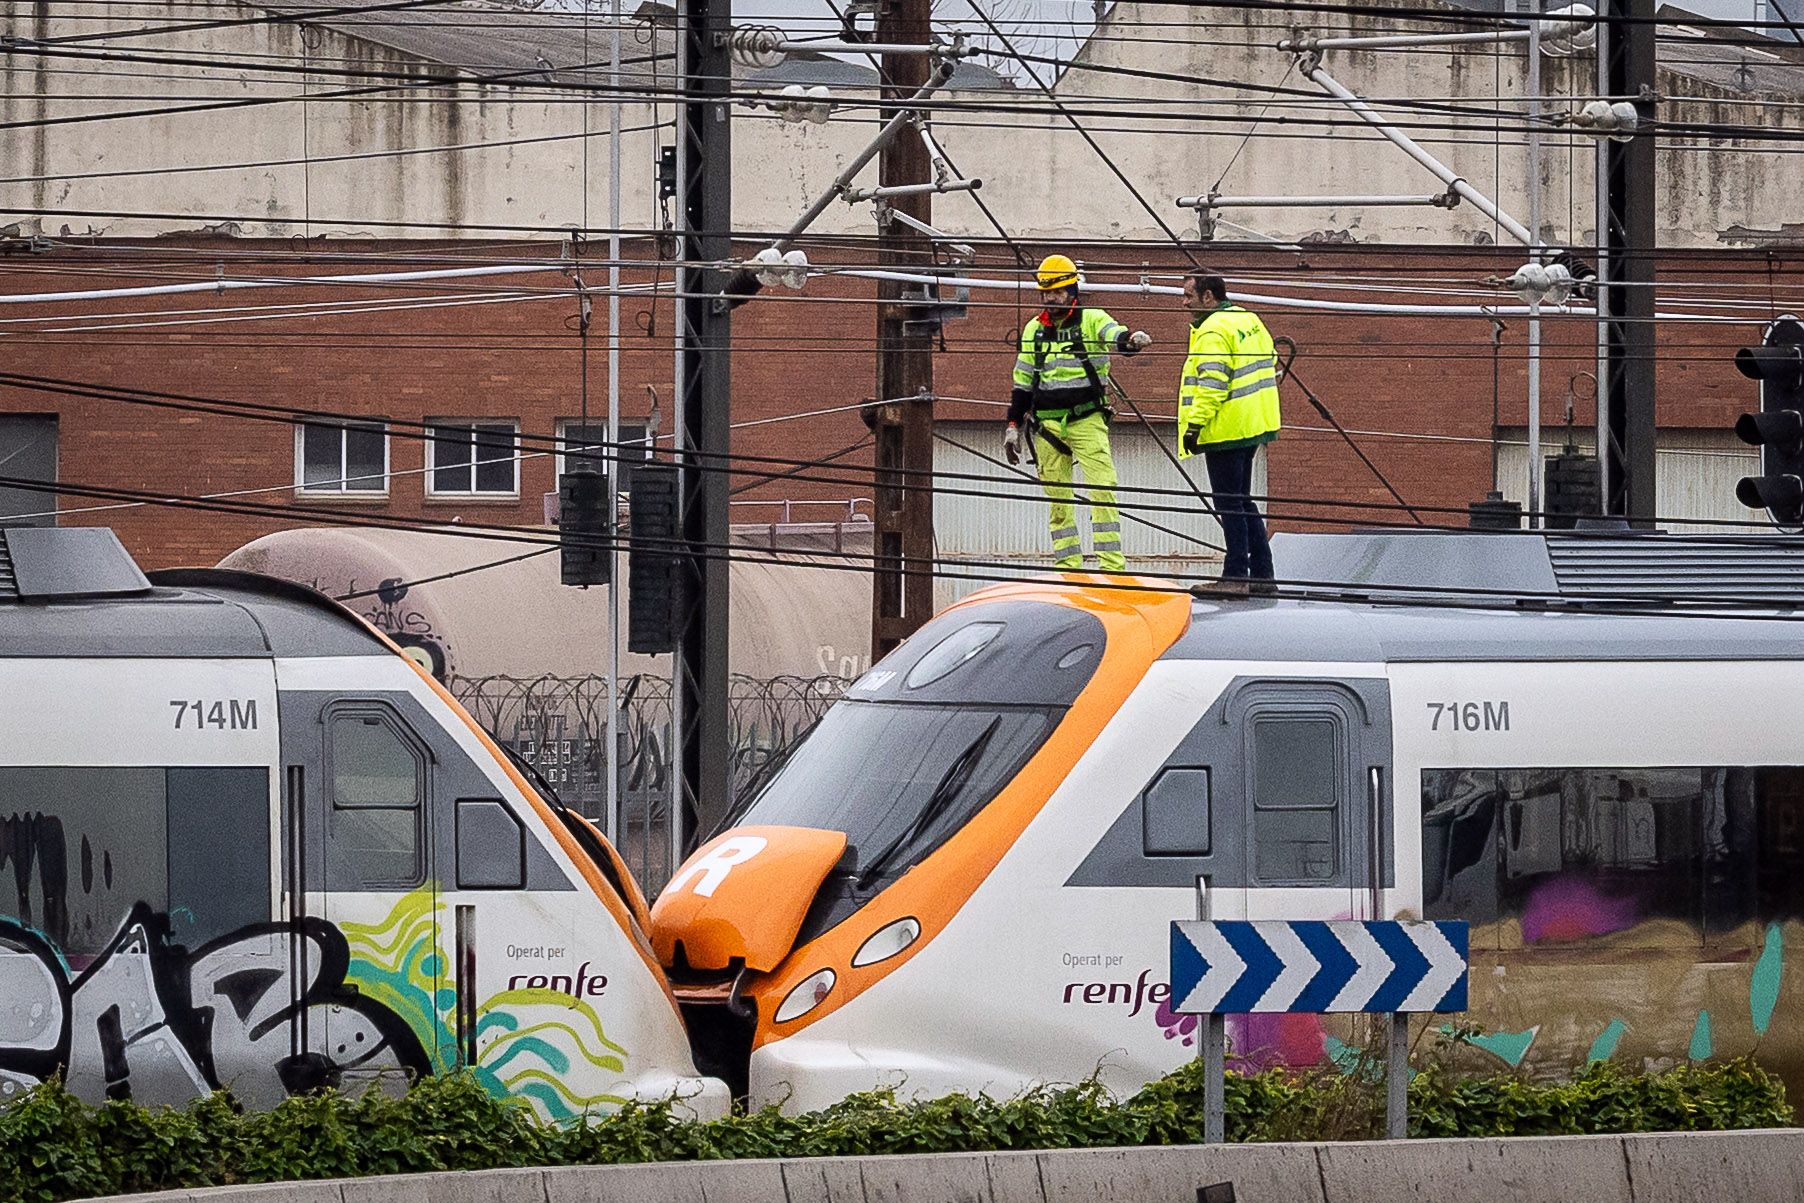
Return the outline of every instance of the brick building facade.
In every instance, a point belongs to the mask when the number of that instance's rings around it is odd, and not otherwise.
[[[580,418],[583,351],[570,279],[550,272],[360,286],[324,285],[8,305],[0,329],[0,457],[24,476],[50,465],[63,488],[124,488],[182,497],[229,494],[296,514],[232,515],[153,505],[119,508],[70,492],[58,499],[58,522],[111,524],[146,567],[210,563],[269,530],[316,521],[308,511],[464,523],[541,524],[556,465],[542,440]],[[1460,510],[1492,486],[1492,432],[1524,424],[1524,322],[1507,318],[1494,355],[1490,324],[1480,319],[1308,312],[1258,304],[1275,333],[1297,340],[1299,373],[1327,404],[1411,504]],[[824,274],[798,292],[771,290],[734,313],[733,448],[747,470],[773,474],[844,450],[867,434],[856,407],[873,396],[873,284]],[[475,263],[555,263],[558,244],[163,239],[138,243],[99,242],[0,260],[7,295],[127,288],[181,282],[426,270]],[[1519,256],[1472,247],[1412,255],[1367,245],[1289,250],[1223,247],[1213,264],[1233,276],[1259,278],[1246,290],[1322,299],[1441,303],[1433,287],[1476,284],[1519,263]],[[1661,428],[1732,452],[1728,428],[1755,395],[1730,363],[1734,348],[1757,337],[1761,312],[1740,323],[1662,322],[1658,342]],[[1390,504],[1389,494],[1291,386],[1283,390],[1287,431],[1269,454],[1270,495],[1280,528],[1312,518],[1405,521],[1395,510],[1345,511],[1304,501]],[[1032,294],[976,293],[966,319],[947,323],[935,381],[939,419],[980,436],[1000,419],[1017,332]],[[337,432],[300,433],[284,413],[230,414],[69,394],[70,384],[304,410],[388,424],[382,479],[366,491],[320,487]],[[623,423],[644,426],[656,394],[668,448],[673,349],[668,297],[623,296],[620,387]],[[1174,298],[1115,293],[1092,298],[1158,342],[1118,375],[1152,415],[1171,417],[1186,325]],[[833,517],[869,494],[870,447],[777,481],[737,476],[736,520],[770,521],[782,500],[819,503],[796,517]],[[1547,321],[1542,393],[1549,451],[1557,445],[1569,380],[1594,366],[1594,323],[1556,316]],[[1185,262],[1176,251],[1099,245],[1082,248],[1093,281],[1134,282],[1142,273],[1106,267],[1129,259],[1170,283]],[[1742,282],[1716,258],[1710,280],[1771,285],[1776,308],[1795,284],[1796,264],[1781,256],[1745,256]],[[598,296],[587,350],[590,422],[599,426],[606,408],[605,300]],[[468,428],[490,426],[479,440],[527,435],[517,470],[471,468]],[[353,436],[336,443],[355,472],[383,440]],[[15,515],[51,508],[34,495],[13,489],[0,502]],[[1002,278],[1015,262],[998,249],[969,273]],[[1698,276],[1696,260],[1676,256],[1661,272],[1675,281]],[[815,263],[854,264],[845,250],[815,247]],[[1727,497],[1705,517],[1753,517]],[[1581,380],[1577,424],[1596,420]],[[442,423],[436,443],[405,423]],[[649,261],[651,247],[627,243],[626,260]],[[652,271],[627,270],[628,287],[652,284]],[[582,273],[592,289],[607,273],[595,264]],[[53,419],[54,459],[41,455]],[[965,495],[945,505],[994,505]]]

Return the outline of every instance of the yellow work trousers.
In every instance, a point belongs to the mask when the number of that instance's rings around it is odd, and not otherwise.
[[[1121,547],[1120,522],[1115,500],[1116,471],[1112,461],[1108,425],[1100,411],[1077,420],[1040,418],[1040,428],[1061,440],[1070,450],[1070,455],[1053,447],[1045,438],[1036,433],[1035,450],[1041,483],[1052,503],[1049,510],[1049,526],[1056,567],[1063,570],[1081,570],[1084,555],[1074,507],[1073,460],[1081,470],[1090,513],[1093,550],[1102,571],[1123,572],[1126,566]]]

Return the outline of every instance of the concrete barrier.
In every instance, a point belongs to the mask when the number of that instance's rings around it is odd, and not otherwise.
[[[1203,1185],[1233,1183],[1237,1203],[1394,1203],[1405,1200],[1465,1203],[1693,1203],[1701,1198],[1750,1203],[1793,1203],[1804,1198],[1804,1135],[1804,1129],[1722,1133],[1349,1143],[1241,1145],[678,1163],[484,1171],[221,1188],[119,1197],[95,1203],[834,1203],[1194,1203]]]

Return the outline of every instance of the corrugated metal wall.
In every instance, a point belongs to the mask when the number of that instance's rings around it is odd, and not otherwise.
[[[940,422],[936,427],[935,472],[970,473],[980,480],[942,480],[942,486],[970,490],[982,495],[938,492],[935,501],[935,534],[942,573],[969,573],[977,576],[1022,575],[1051,570],[1045,496],[1035,481],[1017,479],[973,452],[1000,458],[1001,422]],[[1123,486],[1177,490],[1171,495],[1122,493],[1123,545],[1130,571],[1202,579],[1219,574],[1220,560],[1220,531],[1145,429],[1127,418],[1112,426],[1112,447],[1118,477]],[[946,605],[987,582],[942,576],[937,586],[936,606]],[[1200,457],[1182,463],[1198,486],[1207,489],[1207,474]],[[1265,492],[1265,456],[1255,462],[1254,493]],[[1079,521],[1086,549],[1091,546],[1088,514],[1080,508]],[[1167,426],[1160,434],[1169,438],[1175,431]]]
[[[1663,517],[1712,520],[1727,523],[1766,522],[1766,514],[1741,507],[1734,494],[1738,479],[1760,472],[1759,450],[1741,442],[1731,431],[1708,429],[1662,429],[1658,435],[1656,493],[1658,513]],[[1498,469],[1505,497],[1525,504],[1528,455],[1525,428],[1504,428]],[[1661,528],[1681,532],[1748,533],[1748,527],[1663,523]],[[1563,427],[1543,431],[1543,450],[1549,459],[1563,450],[1566,435]],[[1594,453],[1594,432],[1579,432],[1576,440],[1584,454]]]

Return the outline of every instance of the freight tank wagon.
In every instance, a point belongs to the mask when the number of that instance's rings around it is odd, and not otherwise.
[[[645,936],[645,902],[611,848],[587,822],[536,791],[433,679],[371,627],[312,590],[270,578],[213,569],[143,575],[109,531],[95,529],[0,529],[0,1100],[56,1073],[80,1096],[179,1104],[222,1086],[256,1107],[320,1086],[399,1088],[422,1075],[467,1070],[493,1094],[527,1099],[542,1116],[561,1120],[633,1099],[679,1096],[704,1116],[725,1111],[725,1085],[697,1074],[678,1012]]]

